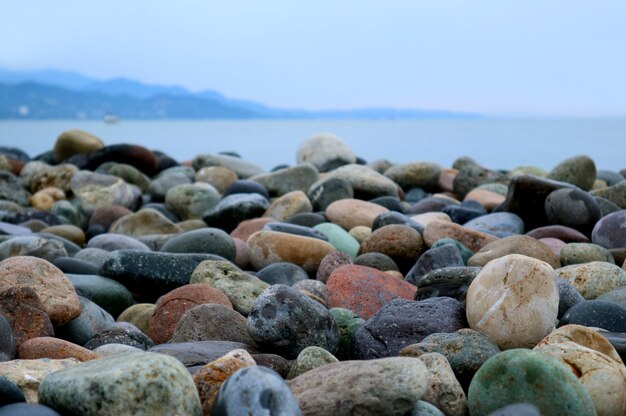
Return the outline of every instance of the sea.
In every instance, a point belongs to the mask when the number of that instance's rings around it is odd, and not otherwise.
[[[196,155],[231,151],[267,170],[282,164],[295,165],[298,146],[307,138],[320,133],[331,133],[337,135],[360,157],[368,162],[381,159],[396,163],[431,161],[448,168],[460,156],[469,156],[486,167],[507,170],[530,165],[549,170],[565,158],[586,154],[594,160],[598,169],[620,170],[626,168],[626,118],[573,118],[551,119],[499,118],[428,120],[149,120],[122,120],[110,124],[100,121],[57,120],[53,121],[0,121],[0,145],[21,148],[33,157],[52,148],[57,137],[63,130],[80,129],[100,137],[105,144],[126,143],[139,144],[154,150],[160,150],[180,161],[190,160]]]

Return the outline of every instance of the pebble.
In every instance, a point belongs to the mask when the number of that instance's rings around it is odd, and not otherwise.
[[[585,191],[587,191],[591,189],[596,178],[596,167],[594,161],[587,156],[574,156],[576,157],[569,158],[561,162],[550,171],[548,178],[563,182],[567,182],[580,188]]]
[[[82,362],[101,358],[101,355],[80,346],[67,341],[52,337],[38,337],[24,341],[18,348],[18,359],[38,359],[42,358],[61,359],[72,358]]]
[[[425,365],[430,375],[429,386],[421,399],[425,401],[433,404],[447,415],[456,416],[463,416],[467,414],[467,398],[446,357],[438,353],[434,352],[424,354],[418,357]]]
[[[626,234],[621,231],[626,225],[626,210],[621,210],[608,215],[599,220],[595,225],[592,232],[591,237],[593,243],[609,249],[626,247]]]
[[[332,203],[327,208],[325,212],[326,217],[334,223],[341,226],[347,231],[357,226],[364,226],[372,228],[374,220],[377,216],[388,211],[388,209],[379,205],[369,202],[357,199],[343,199]]]
[[[208,228],[206,227],[179,234],[166,241],[159,251],[169,253],[202,253],[218,255],[230,261],[234,261],[236,257],[236,248],[233,239],[226,233],[222,230],[217,228]]]
[[[458,241],[474,252],[476,252],[486,245],[497,240],[498,237],[478,231],[469,229],[457,224],[437,221],[429,224],[425,227],[423,235],[424,242],[430,247],[436,242],[444,238],[450,238]]]
[[[213,167],[205,167],[198,170],[195,174],[194,178],[196,182],[202,182],[210,184],[223,195],[231,185],[238,180],[236,173],[225,167],[215,166]]]
[[[454,163],[452,167],[459,171],[455,177],[453,183],[453,187],[454,193],[464,196],[473,189],[482,184],[502,181],[506,178],[502,173],[497,171],[488,169],[480,165],[470,158],[465,157],[458,159]]]
[[[615,264],[614,259],[609,250],[601,246],[590,243],[570,243],[563,246],[559,253],[560,261],[563,266],[568,266],[576,264],[586,263],[595,261],[604,262]]]
[[[559,295],[552,267],[546,263],[533,258],[517,254],[512,254],[491,261],[485,265],[481,271],[473,280],[468,290],[466,299],[467,317],[470,328],[487,334],[501,349],[522,348],[530,348],[534,346],[553,329],[557,317],[559,302]]]
[[[334,319],[325,307],[296,290],[286,285],[273,285],[262,292],[252,306],[247,322],[248,332],[260,347],[272,352],[276,352],[288,358],[295,358],[305,348],[311,346],[318,346],[324,348],[332,354],[337,351],[340,339],[338,327]]]
[[[422,400],[416,401],[408,416],[445,416],[445,414],[438,409],[438,408],[427,402]]]
[[[349,164],[335,169],[327,173],[323,178],[311,185],[310,189],[314,189],[326,181],[335,178],[345,179],[352,186],[354,197],[366,200],[382,196],[390,196],[399,197],[398,185],[388,178],[374,170],[365,166],[354,164]]]
[[[217,340],[239,342],[251,345],[255,344],[254,340],[248,335],[245,317],[231,308],[218,304],[200,304],[186,311],[178,321],[169,341],[173,343],[182,342],[200,341]]]
[[[601,261],[593,261],[581,264],[575,264],[561,268],[556,271],[559,277],[570,281],[576,289],[585,299],[589,300],[594,299],[603,294],[615,289],[626,286],[626,271],[616,265]]]
[[[557,284],[559,292],[559,306],[557,318],[559,319],[572,307],[578,303],[585,300],[582,296],[570,281],[562,278],[557,277]]]
[[[151,181],[146,192],[152,201],[157,202],[164,202],[168,191],[173,188],[179,185],[185,185],[190,184],[192,180],[188,175],[183,172],[169,172],[165,171]]]
[[[114,176],[95,173],[87,171],[79,171],[72,175],[70,182],[70,188],[73,193],[78,199],[84,211],[88,214],[93,213],[97,208],[108,205],[120,205],[125,207],[131,209],[137,206],[141,196],[139,189],[133,186],[129,185],[121,179]]]
[[[325,236],[330,244],[334,246],[337,251],[345,253],[354,259],[358,254],[361,246],[357,240],[353,237],[344,229],[336,224],[328,223],[323,223],[313,227],[314,230],[319,232]]]
[[[409,412],[413,406],[424,394],[429,386],[430,376],[427,368],[421,360],[407,357],[393,357],[366,361],[347,361],[331,364],[311,370],[288,382],[290,388],[296,398],[303,415],[328,415],[332,414],[351,415],[403,415]]]
[[[127,235],[133,237],[139,237],[154,234],[176,234],[182,231],[179,227],[157,210],[150,208],[143,208],[137,212],[120,218],[113,223],[109,229],[109,233]]]
[[[48,187],[36,192],[36,193],[29,197],[29,204],[34,208],[41,211],[49,211],[56,202],[61,200],[65,200],[66,196],[63,190],[56,188],[52,187]]]
[[[361,244],[359,254],[374,253],[380,253],[385,255],[392,259],[399,269],[406,271],[417,261],[424,248],[424,243],[422,237],[419,232],[409,226],[396,224],[390,224],[374,230]]]
[[[371,226],[371,227],[360,226],[354,227],[350,230],[353,230],[359,227],[364,227],[371,232],[388,225],[405,225],[410,227],[417,231],[418,233],[423,234],[424,229],[424,225],[423,225],[401,213],[393,211],[389,211],[381,214],[377,216]]]
[[[502,194],[486,189],[476,188],[466,194],[464,201],[475,201],[481,204],[486,210],[491,211],[495,210],[498,207],[505,201],[506,194],[502,195]]]
[[[149,335],[153,341],[157,342],[150,332],[150,323],[152,315],[155,309],[155,304],[147,303],[137,303],[127,308],[117,317],[116,322],[127,322],[134,325],[144,333]],[[169,334],[171,337],[171,329]]]
[[[304,269],[294,264],[285,262],[280,262],[271,264],[263,268],[256,273],[256,277],[270,285],[277,284],[284,284],[292,287],[296,282],[307,280],[308,276]]]
[[[617,332],[626,332],[626,307],[614,303],[597,300],[581,301],[568,310],[559,321],[559,326],[574,324],[583,325],[588,327],[601,328],[608,331]]]
[[[444,267],[433,270],[423,275],[416,279],[415,284],[418,288],[415,296],[415,300],[422,300],[433,297],[450,297],[456,299],[465,307],[467,291],[471,283],[481,269],[480,267],[469,267],[459,266],[457,267]]]
[[[445,297],[439,297],[416,302],[403,299],[394,299],[369,318],[356,332],[354,340],[354,350],[355,358],[365,360],[376,358],[396,356],[404,347],[421,341],[430,334],[442,332],[452,332],[467,327],[467,323],[464,309],[457,300]]]
[[[4,242],[0,243],[0,259],[7,259],[16,256],[27,257],[25,256],[36,257],[50,262],[59,257],[67,257],[68,253],[62,243],[58,241],[35,236],[17,236],[11,238]]]
[[[626,181],[622,181],[610,187],[594,190],[591,191],[590,194],[595,197],[601,197],[609,201],[613,204],[617,206],[621,209],[626,209],[626,198],[625,194],[626,188]]]
[[[277,221],[284,221],[296,214],[301,213],[307,213],[312,211],[312,206],[307,196],[304,192],[298,190],[289,192],[279,197],[273,201],[264,214],[265,217],[271,218]]]
[[[256,193],[264,197],[269,200],[270,195],[266,187],[258,182],[251,180],[245,180],[239,179],[234,181],[222,192],[224,197],[229,195],[243,193]],[[216,168],[202,168],[205,169],[223,169],[218,167]]]
[[[269,368],[260,366],[252,366],[239,369],[222,384],[216,397],[210,415],[217,416],[240,416],[268,414],[301,416],[302,414],[294,395],[281,376]]]
[[[54,146],[54,157],[56,161],[60,162],[76,154],[83,153],[90,153],[104,147],[104,143],[96,136],[80,130],[68,130],[61,133],[56,140]]]
[[[93,302],[86,298],[79,296],[81,311],[79,316],[73,319],[63,326],[57,326],[54,331],[54,335],[59,338],[69,341],[78,345],[84,345],[97,334],[113,325],[116,322],[110,314]]]
[[[308,226],[297,225],[289,223],[283,222],[269,222],[263,226],[262,230],[281,232],[297,235],[305,237],[317,238],[324,241],[328,241],[328,237],[323,233]]]
[[[321,261],[316,273],[316,279],[321,282],[325,284],[333,271],[340,267],[340,266],[353,264],[352,259],[349,255],[338,251],[334,251],[326,255]]]
[[[496,212],[478,217],[463,224],[464,227],[496,236],[502,238],[524,233],[524,224],[521,218],[515,214],[506,212]]]
[[[169,189],[165,196],[165,204],[168,210],[169,210],[183,220],[194,219],[200,219],[205,212],[215,206],[220,201],[221,197],[220,193],[211,185],[204,183],[195,183],[191,184],[183,184],[177,185]]]
[[[316,135],[308,138],[301,143],[297,150],[296,157],[298,163],[311,163],[321,172],[327,172],[344,165],[356,163],[356,157],[352,151],[341,138],[332,134],[325,133]]]
[[[0,376],[0,410],[10,404],[17,403],[22,403],[26,400],[20,388],[14,383],[3,376]]]
[[[147,350],[155,344],[143,333],[139,329],[133,325],[125,322],[121,322],[112,324],[92,337],[84,346],[86,348],[92,350],[100,346],[111,343],[129,345],[143,350]]]
[[[77,359],[54,359],[42,358],[44,359],[22,360],[15,360],[4,362],[0,362],[0,374],[11,382],[18,386],[24,395],[27,403],[37,403],[38,399],[38,389],[42,381],[50,374],[63,369],[74,366],[80,363]]]
[[[246,179],[252,176],[263,173],[263,170],[259,167],[240,158],[227,155],[209,154],[205,154],[203,155],[199,155],[194,158],[192,162],[192,166],[196,171],[204,167],[219,166],[228,168],[234,172],[240,179]]]
[[[549,238],[555,238],[563,241],[567,243],[574,242],[580,242],[585,243],[590,242],[588,237],[580,232],[572,228],[561,225],[552,225],[536,228],[525,234],[536,239]]]
[[[150,179],[136,168],[128,164],[112,162],[105,162],[94,171],[98,173],[106,174],[118,177],[122,179],[129,184],[136,185],[144,194],[150,184]]]
[[[315,210],[324,211],[332,203],[338,200],[345,199],[350,199],[354,198],[354,191],[350,182],[345,179],[338,177],[334,177],[322,181],[318,181],[308,189],[307,194]]]
[[[288,381],[315,368],[325,365],[340,362],[337,358],[324,349],[316,346],[310,346],[301,351],[291,368],[286,378]]]
[[[598,300],[616,303],[621,306],[626,307],[626,286],[623,286],[612,290],[601,295],[596,298]]]
[[[579,189],[564,188],[556,190],[549,194],[545,201],[545,208],[547,217],[550,223],[564,225],[576,229],[586,235],[590,234],[594,226],[602,216],[601,208],[597,201],[589,194]]]
[[[451,221],[461,225],[469,221],[484,215],[488,213],[481,204],[480,208],[469,207],[462,204],[460,205],[453,205],[455,204],[444,207],[441,213],[448,215]]]
[[[88,226],[90,227],[98,225],[102,227],[105,231],[109,229],[110,225],[120,218],[124,216],[133,213],[127,208],[122,206],[116,205],[106,205],[96,209],[89,218]]]
[[[397,164],[392,166],[384,172],[384,175],[396,183],[404,189],[419,188],[430,190],[438,189],[439,178],[441,173],[441,168],[436,164],[428,162],[413,162],[415,163]]]
[[[6,319],[10,327],[9,330],[0,332],[0,336],[3,338],[5,347],[3,351],[13,351],[16,345],[18,348],[21,343],[31,338],[50,336],[54,336],[54,331],[52,323],[34,288],[28,286],[22,287],[13,287],[0,292],[0,316]],[[14,345],[12,349],[10,346],[14,338]]]
[[[326,284],[328,290],[330,306],[343,308],[351,310],[363,319],[368,319],[395,298],[401,298],[412,301],[416,290],[415,286],[375,269],[356,265],[345,265],[332,272]]]
[[[127,235],[111,233],[104,233],[96,236],[90,239],[87,245],[88,248],[92,248],[104,250],[109,252],[117,250],[129,250],[150,251],[150,249],[147,245],[136,239]]]
[[[201,403],[191,376],[182,364],[174,358],[152,353],[138,352],[107,357],[50,374],[41,383],[38,394],[39,402],[63,413],[90,415],[138,415],[171,414],[202,415]]]
[[[351,359],[353,355],[352,346],[355,334],[359,327],[365,323],[365,321],[352,311],[348,309],[335,307],[329,310],[338,326],[340,333],[340,340],[339,347],[335,356],[341,360],[346,360]]]
[[[388,256],[384,254],[377,252],[373,252],[369,253],[365,253],[360,255],[353,260],[355,265],[363,266],[376,269],[382,271],[399,271],[397,264]]]
[[[82,296],[94,302],[111,314],[112,316],[116,317],[126,309],[135,303],[130,291],[123,285],[114,280],[104,277],[96,275],[65,274],[71,282],[78,295]]]
[[[451,206],[460,205],[459,201],[441,194],[436,194],[437,196],[433,195],[425,198],[416,203],[411,205],[408,210],[408,213],[412,215],[425,214],[429,213],[442,212],[446,207]]]
[[[459,251],[463,260],[465,266],[469,260],[474,254],[470,249],[463,244],[458,241],[451,238],[443,238],[438,240],[429,247],[436,248],[448,244],[454,245]]]
[[[250,180],[254,181],[266,188],[270,195],[276,195],[281,196],[293,191],[307,192],[312,185],[319,179],[319,172],[315,167],[308,163],[304,163],[293,167],[289,167],[281,169],[268,173],[259,174],[251,177]]]
[[[206,211],[202,217],[209,227],[214,227],[222,229],[229,233],[235,229],[243,221],[259,217],[264,214],[270,204],[266,198],[256,193],[250,194],[235,194],[227,196],[221,200],[211,209]]]
[[[547,263],[553,268],[561,267],[559,257],[554,254],[550,248],[536,239],[525,235],[515,235],[498,240],[485,246],[468,260],[468,265],[482,267],[492,260],[503,257],[507,255],[516,254],[534,258]]]
[[[457,247],[451,244],[447,244],[434,248],[429,249],[422,254],[414,265],[406,275],[404,280],[407,282],[417,286],[419,279],[428,273],[435,270],[448,267],[463,267],[464,263],[460,253]]]
[[[13,360],[16,356],[16,341],[12,331],[12,326],[10,322],[4,316],[0,314],[0,361],[8,361]]]

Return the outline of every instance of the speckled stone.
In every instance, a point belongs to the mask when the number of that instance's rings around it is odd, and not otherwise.
[[[252,194],[235,194],[225,197],[216,205],[211,209],[205,212],[202,217],[209,227],[216,227],[230,233],[243,221],[259,217],[264,214],[269,205],[268,200],[259,194],[254,193]]]
[[[586,191],[591,189],[596,178],[596,167],[594,161],[587,156],[574,156],[576,157],[569,158],[561,162],[549,173],[548,178],[555,180],[572,184]]]
[[[626,332],[626,308],[614,303],[597,300],[591,300],[578,303],[569,309],[559,321],[559,326],[571,324],[577,324],[590,327],[601,328],[608,331],[617,332]]]
[[[558,311],[559,295],[552,267],[542,261],[518,254],[512,254],[488,262],[472,282],[467,293],[466,302],[468,323],[472,329],[485,333],[502,349],[525,347],[532,347],[550,332],[554,327]]]
[[[15,346],[18,346],[23,342],[31,338],[49,336],[54,336],[54,330],[50,318],[46,312],[35,290],[29,286],[22,287],[13,287],[0,292],[0,316],[4,316],[10,325],[10,329],[4,336],[12,334],[10,338],[14,338]]]
[[[626,235],[623,231],[626,226],[626,210],[621,210],[608,215],[599,220],[594,227],[592,233],[592,242],[608,249],[619,248],[626,247]]]
[[[337,358],[323,348],[312,346],[301,351],[291,368],[286,378],[290,380],[315,368],[328,364],[339,362]]]
[[[123,250],[131,250],[150,251],[148,246],[140,241],[132,237],[120,234],[104,233],[96,236],[90,239],[86,246],[89,248],[94,248],[108,251]]]
[[[265,187],[270,194],[281,196],[296,190],[306,192],[312,184],[316,182],[319,178],[319,172],[315,167],[308,163],[304,163],[293,167],[288,167],[276,170],[268,173],[256,175],[249,179],[254,181]]]
[[[293,392],[304,415],[328,415],[332,414],[353,415],[405,415],[426,391],[430,378],[427,368],[419,359],[403,357],[393,357],[367,361],[346,361],[323,366],[305,373],[289,382],[289,386]]]
[[[192,184],[183,184],[175,186],[169,189],[165,196],[165,203],[167,208],[182,220],[193,219],[200,219],[205,212],[215,206],[220,201],[221,197],[220,193],[211,185],[204,183],[194,183]]]
[[[0,361],[6,361],[13,360],[16,356],[16,347],[15,338],[12,332],[11,323],[4,316],[0,314]]]
[[[167,171],[162,172],[155,178],[151,181],[146,192],[147,194],[153,202],[165,202],[165,197],[168,191],[176,186],[181,185],[190,184],[192,180],[185,172],[165,170]]]
[[[33,235],[34,236],[16,236],[11,238],[4,242],[0,243],[0,259],[4,260],[16,256],[30,256],[39,258],[50,262],[59,257],[67,257],[68,253],[62,243],[58,241]]]
[[[466,296],[469,286],[481,269],[478,267],[444,267],[429,272],[417,278],[415,282],[418,289],[415,295],[415,300],[422,300],[433,297],[450,297],[458,300],[464,307],[466,302]]]
[[[391,224],[377,229],[361,243],[359,254],[374,253],[380,253],[389,256],[398,266],[402,270],[406,271],[415,263],[424,249],[424,243],[421,235],[411,227],[403,225]]]
[[[326,217],[330,219],[334,223],[343,227],[344,229],[349,230],[357,226],[366,226],[371,228],[375,218],[379,215],[388,211],[388,209],[379,205],[356,199],[343,199],[334,202],[328,206],[325,212]]]
[[[561,224],[578,230],[587,235],[589,235],[595,224],[602,216],[601,209],[597,201],[589,194],[579,189],[566,189],[555,190],[547,196],[545,203],[545,209],[548,220],[553,224]]]
[[[615,264],[614,259],[609,250],[601,246],[590,243],[570,243],[563,246],[559,253],[561,264],[565,266],[590,262],[595,261],[605,262]]]
[[[626,181],[622,181],[610,187],[594,190],[589,193],[595,197],[601,197],[608,200],[622,209],[626,209],[626,197],[625,193],[626,189]]]
[[[332,272],[341,266],[346,265],[352,264],[352,259],[348,254],[336,251],[328,254],[321,261],[316,273],[316,279],[322,283],[326,283]]]
[[[131,185],[126,184],[123,180],[114,176],[100,174],[87,171],[79,171],[73,175],[70,181],[70,186],[73,193],[79,200],[84,211],[88,214],[90,214],[100,207],[108,205],[120,205],[132,209],[138,204],[140,197],[140,193],[139,189]]]
[[[144,174],[135,167],[125,163],[105,162],[96,169],[95,172],[116,176],[122,179],[129,184],[137,186],[142,192],[146,191],[150,184],[150,180],[147,175]]]
[[[234,262],[236,255],[236,251],[235,244],[230,236],[223,231],[217,228],[205,228],[185,232],[171,238],[160,249],[161,252],[175,253],[205,253],[217,255]]]
[[[38,389],[42,380],[52,373],[65,368],[75,366],[80,363],[77,359],[54,359],[42,358],[44,359],[24,360],[15,360],[4,362],[0,362],[0,374],[4,377],[18,386],[23,393],[28,403],[37,403],[38,397]]]
[[[327,173],[323,178],[311,185],[311,189],[313,189],[322,183],[333,178],[339,178],[348,181],[352,187],[354,193],[354,197],[366,200],[382,196],[390,196],[399,197],[398,185],[387,177],[368,167],[356,164],[350,164],[335,169]]]
[[[431,404],[422,400],[416,401],[408,416],[445,416],[445,414],[438,409],[438,408]]]
[[[485,246],[468,260],[468,265],[482,267],[492,260],[503,257],[507,255],[516,254],[522,255],[540,260],[549,264],[552,268],[556,268],[560,267],[560,260],[548,247],[534,238],[524,235],[515,235],[498,240]]]
[[[137,212],[124,216],[114,222],[109,229],[110,233],[122,234],[134,237],[139,237],[154,234],[174,234],[183,231],[160,212],[151,208],[144,208]]]
[[[524,224],[521,218],[515,214],[506,212],[497,212],[478,217],[463,224],[464,227],[489,234],[491,234],[501,238],[524,233]]]
[[[414,265],[406,275],[405,281],[414,285],[421,279],[421,277],[432,271],[443,268],[450,267],[463,267],[464,263],[460,253],[456,245],[448,244],[429,249],[422,254]]]
[[[287,193],[274,200],[270,206],[268,207],[263,216],[271,218],[277,221],[284,221],[296,214],[311,212],[313,208],[306,194],[302,191],[296,190]]]
[[[559,277],[570,281],[582,296],[586,299],[594,299],[603,294],[620,287],[626,286],[626,272],[618,266],[606,262],[596,261],[585,263],[572,265],[561,268],[556,271]]]
[[[289,286],[293,286],[296,283],[303,280],[308,280],[308,275],[302,268],[294,264],[282,262],[283,263],[274,263],[267,266],[257,272],[256,277],[271,285],[274,284],[285,284]]]
[[[93,350],[99,346],[111,343],[129,345],[143,350],[147,350],[155,345],[154,344],[151,339],[132,324],[124,322],[118,322],[109,326],[92,337],[83,347]]]
[[[49,211],[56,202],[61,200],[65,200],[66,196],[63,190],[53,187],[47,187],[36,192],[36,193],[29,197],[28,201],[31,207],[41,211]]]
[[[437,352],[422,354],[419,358],[426,366],[430,375],[429,386],[421,399],[433,404],[448,415],[455,416],[463,416],[467,414],[467,401],[466,396],[449,363],[446,357],[438,353]]]
[[[38,337],[24,341],[18,348],[18,359],[39,359],[43,358],[60,359],[72,358],[82,362],[101,358],[101,355],[80,346],[67,341],[52,337]]]
[[[76,367],[56,372],[46,377],[39,387],[39,402],[63,413],[90,415],[140,415],[171,414],[202,415],[200,400],[191,376],[182,364],[174,358],[157,354],[138,352],[104,358],[88,362]]]
[[[615,303],[621,306],[626,307],[626,286],[623,286],[605,293],[596,298],[598,300]]]
[[[473,251],[476,252],[486,245],[490,243],[498,240],[498,237],[478,231],[468,229],[457,224],[437,221],[439,222],[431,222],[425,229],[423,235],[424,240],[427,246],[431,246],[436,242],[444,238],[451,238],[458,241]]]
[[[558,278],[556,279],[559,292],[559,308],[557,317],[559,319],[572,307],[576,304],[585,300],[582,296],[576,289],[570,281],[562,278]]]

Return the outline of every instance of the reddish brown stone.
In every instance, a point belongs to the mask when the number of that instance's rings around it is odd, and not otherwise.
[[[590,242],[589,238],[580,232],[572,228],[561,225],[551,225],[533,229],[525,234],[536,239],[547,238],[555,238],[564,241],[565,243],[580,242],[586,243]]]
[[[231,237],[240,239],[246,242],[251,235],[261,230],[265,224],[273,222],[277,222],[271,218],[264,217],[262,218],[258,218],[242,221],[230,234]]]
[[[101,355],[79,345],[61,339],[50,337],[39,337],[27,340],[20,345],[18,349],[18,359],[39,359],[43,358],[56,359],[60,359],[73,358],[83,362],[103,357]]]
[[[340,267],[331,274],[327,283],[330,307],[339,307],[351,310],[364,319],[368,319],[381,308],[395,298],[402,298],[412,301],[417,290],[415,286],[388,274],[371,268],[355,265],[347,265]]]
[[[408,226],[396,224],[392,224],[380,228],[375,231],[361,243],[359,254],[372,253],[380,253],[389,256],[399,267],[402,270],[408,271],[415,263],[424,249],[424,243],[422,237],[418,231]]]
[[[13,287],[0,294],[0,313],[10,322],[15,340],[17,346],[29,339],[37,337],[41,337],[54,336],[53,326],[47,313],[33,288],[29,287],[23,287],[17,288]]]
[[[198,305],[211,303],[218,304],[231,308],[232,305],[228,298],[219,290],[207,284],[189,284],[173,290],[159,298],[156,304],[150,320],[149,329],[149,335],[156,344],[161,344],[166,342],[170,339],[179,320],[183,315],[187,311]]]
[[[471,250],[475,252],[479,251],[482,247],[494,241],[499,240],[496,236],[467,228],[457,224],[438,221],[427,224],[423,234],[424,241],[429,247],[437,241],[443,238],[452,238],[462,243]]]
[[[128,208],[118,205],[108,205],[97,208],[92,214],[89,220],[89,227],[97,225],[102,227],[106,230],[108,230],[111,224],[120,218],[124,216],[133,213]]]
[[[330,204],[327,208],[325,212],[326,217],[336,224],[347,230],[349,230],[357,226],[365,226],[371,228],[375,218],[380,214],[390,211],[381,205],[357,199],[351,199],[347,198],[336,201]]]

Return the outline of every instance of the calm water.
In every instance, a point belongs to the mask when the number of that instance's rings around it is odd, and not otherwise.
[[[618,170],[626,168],[626,118],[602,119],[565,119],[553,120],[495,119],[473,120],[385,120],[381,121],[351,120],[330,121],[322,120],[275,121],[122,121],[116,124],[107,124],[97,121],[0,121],[0,144],[20,147],[33,156],[51,148],[58,134],[63,130],[77,128],[99,136],[107,144],[123,142],[141,144],[152,149],[159,149],[179,160],[188,160],[197,154],[233,150],[238,152],[246,159],[266,169],[282,163],[294,164],[298,143],[315,133],[330,132],[338,135],[360,156],[369,161],[384,158],[394,163],[427,160],[449,167],[458,156],[469,155],[487,167],[509,169],[522,165],[535,165],[548,170],[565,158],[585,153],[594,159],[598,168]]]

